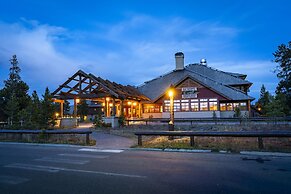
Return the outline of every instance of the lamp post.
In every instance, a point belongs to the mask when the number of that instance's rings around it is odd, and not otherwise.
[[[169,131],[174,131],[174,92],[171,88],[168,93],[170,100],[170,116],[169,127]]]

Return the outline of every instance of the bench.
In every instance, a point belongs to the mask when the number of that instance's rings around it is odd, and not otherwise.
[[[286,138],[291,137],[291,132],[281,131],[277,131],[263,132],[255,131],[235,132],[204,132],[184,131],[145,131],[143,132],[135,132],[135,136],[136,134],[138,138],[138,145],[142,147],[142,136],[167,136],[171,137],[178,136],[185,136],[190,137],[190,146],[194,147],[194,138],[195,136],[206,137],[256,137],[258,141],[258,146],[259,150],[264,148],[263,142],[263,138],[270,137],[284,137]]]
[[[81,130],[73,129],[71,130],[0,130],[0,133],[7,134],[20,134],[21,137],[23,133],[24,134],[86,134],[86,143],[88,146],[90,142],[90,138],[89,135],[93,132],[89,130]]]

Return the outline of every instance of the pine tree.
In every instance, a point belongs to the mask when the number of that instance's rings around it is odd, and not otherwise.
[[[17,117],[18,113],[27,107],[29,103],[30,98],[28,94],[28,92],[29,88],[27,84],[21,80],[20,74],[21,70],[19,66],[17,65],[19,64],[16,55],[13,55],[10,61],[11,64],[9,76],[8,80],[4,81],[5,85],[4,87],[0,92],[0,117],[4,120],[9,119],[7,118],[11,116],[11,112],[12,110],[16,111],[13,114],[13,119],[17,119]],[[17,102],[17,106],[11,109],[11,105],[11,100]],[[8,105],[9,100],[10,102]]]
[[[48,86],[45,91],[45,93],[41,102],[41,117],[40,124],[42,128],[46,129],[50,127],[55,125],[55,117],[54,119],[55,108],[54,104],[52,100],[52,96],[48,88]]]
[[[261,114],[265,115],[267,112],[266,107],[270,102],[271,95],[270,94],[266,89],[264,85],[262,85],[260,93],[260,99],[259,97],[257,104],[255,105],[261,109],[260,111],[263,113]]]
[[[14,94],[12,94],[12,95],[8,101],[5,108],[5,113],[6,113],[8,117],[8,121],[10,126],[15,125],[17,125],[19,120],[18,121],[18,116],[19,106],[16,98]]]
[[[291,41],[286,45],[282,44],[278,46],[278,50],[274,53],[273,54],[275,58],[274,62],[278,63],[277,70],[276,70],[279,81],[276,92],[278,94],[280,93],[286,96],[287,101],[285,105],[283,105],[288,107],[287,114],[290,114],[291,106]]]

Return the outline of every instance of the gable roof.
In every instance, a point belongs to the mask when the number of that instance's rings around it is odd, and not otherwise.
[[[183,69],[178,71],[174,70],[164,75],[154,79],[146,82],[142,85],[138,87],[139,91],[154,101],[156,101],[160,96],[164,94],[167,89],[172,85],[177,85],[181,81],[188,77],[206,87],[225,97],[230,100],[253,100],[254,98],[247,95],[243,92],[229,85],[251,85],[252,83],[230,74],[225,72],[213,69],[204,65],[196,64],[190,64]]]
[[[125,86],[111,81],[102,79],[101,77],[97,77],[92,74],[87,74],[81,70],[79,70],[72,76],[55,90],[52,94],[55,98],[64,99],[85,98],[83,99],[101,98],[109,96],[120,99],[148,100],[148,98],[141,93],[134,87],[129,85]]]

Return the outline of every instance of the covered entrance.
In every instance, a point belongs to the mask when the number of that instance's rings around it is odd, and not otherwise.
[[[118,117],[122,115],[128,118],[141,117],[142,112],[142,108],[141,103],[144,101],[149,101],[149,99],[138,91],[135,87],[131,86],[126,86],[112,82],[108,80],[105,80],[92,74],[88,74],[80,70],[77,72],[61,85],[52,93],[55,102],[60,103],[60,109],[59,116],[64,120],[64,104],[65,100],[73,100],[74,108],[72,118],[77,120],[78,115],[77,106],[80,102],[85,100],[88,105],[90,109],[90,116],[95,116],[100,113],[104,118],[114,117]]]

